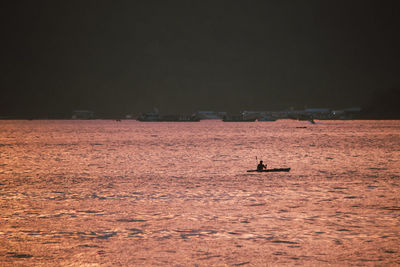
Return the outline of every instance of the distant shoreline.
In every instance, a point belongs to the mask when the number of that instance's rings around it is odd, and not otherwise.
[[[119,118],[118,117],[112,118],[104,118],[82,119],[60,118],[39,118],[41,117],[35,118],[13,117],[0,117],[0,121],[9,121],[13,120],[24,121],[31,121],[46,120],[53,121],[51,120],[58,121],[94,121],[99,120],[122,121],[133,121],[144,122],[137,119],[133,119]],[[400,117],[393,118],[389,117],[376,118],[377,117],[364,118],[342,119],[314,119],[320,121],[346,121],[375,120],[379,121],[384,120],[400,120]],[[173,121],[169,121],[144,121],[147,122],[200,122],[198,121],[184,121],[186,120],[178,121],[180,120]],[[299,120],[288,118],[283,118],[275,120],[280,120],[307,121],[305,120]],[[234,121],[237,122],[259,122],[257,121]],[[210,119],[203,119],[199,121],[207,121]],[[224,121],[221,119],[213,119],[215,120]],[[270,121],[268,122],[273,123],[274,121]],[[266,123],[265,120],[261,122]]]

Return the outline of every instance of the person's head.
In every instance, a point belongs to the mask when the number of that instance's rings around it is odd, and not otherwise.
[[[260,159],[260,163],[263,163],[262,159],[261,161]]]

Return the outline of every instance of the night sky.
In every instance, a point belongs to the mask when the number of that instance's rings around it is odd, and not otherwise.
[[[264,110],[312,107],[345,107],[366,105],[377,91],[400,87],[400,22],[398,1],[266,1],[199,1],[133,1],[4,1],[0,4],[1,38],[0,116],[37,116],[69,114],[76,109],[88,109],[100,114],[123,114],[150,111],[156,106],[161,112],[170,113],[176,112],[189,113],[198,110],[215,110],[236,112],[242,110]]]

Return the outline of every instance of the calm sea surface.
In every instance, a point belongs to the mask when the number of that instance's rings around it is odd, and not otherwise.
[[[303,122],[284,120],[273,122],[229,123],[218,121],[203,121],[196,123],[158,123],[130,121],[0,121],[0,266],[153,266],[252,266],[299,265],[307,266],[332,265],[376,265],[383,266],[400,264],[400,121],[321,121],[314,125]],[[291,167],[290,173],[246,173],[247,169],[254,169],[261,158],[271,168]]]

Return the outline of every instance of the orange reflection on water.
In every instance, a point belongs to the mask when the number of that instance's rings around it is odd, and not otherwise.
[[[278,265],[339,265],[366,264],[392,265],[400,262],[399,188],[400,168],[400,121],[321,121],[314,125],[296,121],[284,120],[275,122],[227,123],[216,121],[202,121],[198,123],[146,123],[131,121],[0,121],[0,262],[6,265],[81,265],[90,264],[113,265],[243,265],[247,266]],[[261,158],[270,168],[291,167],[290,173],[246,173],[247,169],[254,169]]]

